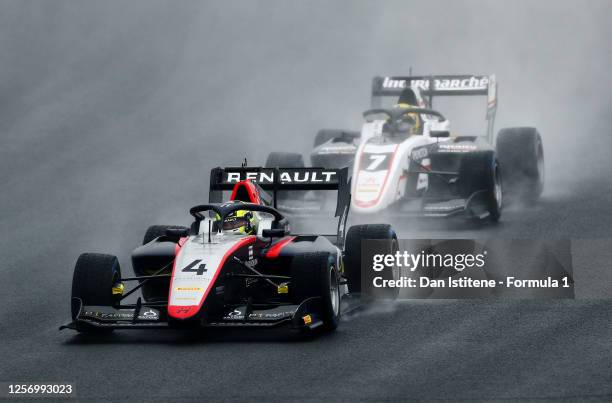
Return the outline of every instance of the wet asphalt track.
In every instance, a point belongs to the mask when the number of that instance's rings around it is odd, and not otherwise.
[[[608,400],[612,397],[612,301],[585,297],[609,298],[609,241],[597,240],[592,252],[574,258],[577,300],[495,300],[406,302],[368,312],[361,312],[343,322],[335,334],[307,341],[287,339],[284,333],[217,332],[210,334],[119,332],[109,338],[89,339],[56,328],[68,320],[70,284],[73,264],[80,251],[107,251],[119,255],[125,272],[129,273],[128,252],[138,243],[146,226],[152,222],[186,223],[182,211],[198,200],[191,194],[164,210],[183,186],[170,179],[159,200],[148,200],[142,195],[156,190],[157,179],[132,163],[130,147],[101,145],[76,133],[62,142],[50,141],[37,145],[45,161],[45,169],[27,169],[3,187],[10,190],[2,199],[2,256],[3,286],[1,296],[1,350],[0,379],[11,381],[75,381],[80,398],[119,399],[129,398],[165,401],[169,398],[227,400],[340,399],[471,399],[556,398]],[[612,189],[585,185],[585,193],[563,199],[546,196],[539,206],[529,210],[509,210],[499,226],[464,229],[423,222],[399,230],[401,236],[411,236],[417,229],[426,237],[562,237],[604,238],[609,232],[612,214]],[[37,151],[28,149],[10,155],[10,163],[26,167],[23,158]],[[102,190],[95,182],[114,175],[118,180]],[[63,154],[72,148],[89,152]],[[158,219],[157,208],[166,216]],[[596,266],[592,256],[601,256]]]
[[[0,261],[0,381],[75,381],[78,396],[85,399],[142,400],[289,400],[524,399],[612,400],[612,320],[610,242],[604,239],[612,237],[612,184],[608,160],[611,144],[605,109],[588,114],[589,158],[583,157],[571,141],[564,150],[575,165],[596,173],[566,174],[561,152],[548,159],[564,174],[555,176],[538,207],[508,209],[499,225],[480,228],[409,222],[398,226],[400,237],[580,238],[583,246],[574,257],[577,300],[482,300],[405,302],[355,314],[343,322],[335,334],[308,340],[288,339],[283,332],[264,333],[222,332],[199,334],[176,332],[119,332],[107,338],[89,339],[56,328],[68,320],[71,273],[78,254],[85,251],[116,253],[125,273],[129,273],[129,251],[139,243],[148,224],[187,224],[187,209],[205,199],[208,170],[211,166],[238,162],[245,155],[258,162],[265,154],[252,137],[244,136],[245,127],[272,136],[255,117],[279,115],[283,106],[298,120],[281,127],[317,127],[304,112],[323,88],[303,88],[299,98],[273,90],[268,106],[248,97],[271,87],[234,83],[242,92],[216,82],[220,78],[234,78],[243,71],[233,53],[216,62],[198,54],[213,55],[227,44],[220,40],[196,41],[189,34],[190,15],[206,20],[206,12],[193,13],[191,7],[159,7],[144,14],[130,6],[117,15],[115,8],[99,5],[95,13],[83,6],[51,7],[41,14],[34,3],[23,9],[14,3],[3,15],[2,55],[13,56],[5,59],[0,96],[1,136]],[[270,65],[251,55],[251,68],[269,80],[277,75],[262,73]],[[242,108],[254,125],[223,114],[228,108]],[[351,69],[322,65],[319,73],[338,77]],[[334,41],[341,40],[330,21],[315,13]],[[233,21],[224,11],[212,10],[213,20]],[[94,15],[99,15],[118,24],[107,30]],[[346,114],[361,107],[362,102],[344,106]],[[279,49],[280,61],[268,55],[273,65],[282,65],[283,49]],[[62,19],[79,20],[82,25],[61,25]],[[554,140],[554,131],[544,126],[545,139]],[[277,37],[263,35],[252,39],[263,43]],[[357,80],[373,73],[369,70],[354,73]],[[223,30],[225,25],[209,21],[212,30]],[[78,43],[83,25],[91,28]],[[228,66],[227,77],[218,72],[219,66]],[[353,96],[367,92],[367,82]],[[337,7],[329,13],[345,13],[344,7]],[[329,108],[320,106],[319,117]],[[314,59],[331,55],[315,53]],[[88,46],[102,37],[97,47]]]

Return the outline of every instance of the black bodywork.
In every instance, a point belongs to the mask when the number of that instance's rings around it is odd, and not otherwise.
[[[481,218],[488,217],[491,200],[492,175],[495,168],[495,151],[484,138],[475,137],[459,137],[413,149],[407,174],[406,190],[403,199],[397,202],[396,211],[427,217],[448,217],[458,214]],[[417,181],[421,175],[427,175],[428,183],[426,189],[417,189]],[[429,160],[429,166],[422,165],[424,158]]]
[[[296,255],[313,252],[328,253],[336,263],[342,261],[342,245],[344,237],[344,225],[333,235],[291,235],[286,217],[270,205],[247,203],[241,204],[211,203],[194,207],[189,211],[195,219],[190,228],[169,230],[165,234],[134,250],[131,257],[135,277],[123,277],[120,282],[137,284],[123,295],[114,306],[86,306],[78,298],[72,301],[79,309],[73,322],[60,328],[104,330],[109,329],[207,327],[274,327],[285,325],[297,330],[314,329],[323,325],[320,315],[320,297],[297,299],[291,291],[292,271],[292,261]],[[236,210],[248,210],[268,213],[275,217],[271,227],[258,236],[245,236],[250,242],[234,251],[223,264],[210,292],[207,296],[200,312],[186,321],[171,317],[168,312],[169,293],[175,257],[183,242],[201,237],[200,242],[210,242],[211,232],[201,234],[198,227],[210,217],[209,211],[223,218]],[[351,195],[341,194],[348,191],[345,171],[336,171],[337,177],[332,183],[302,183],[295,186],[301,189],[335,189],[339,191],[338,208],[341,221],[345,221]],[[211,200],[220,196],[215,192],[231,189],[234,185],[226,182],[227,172],[259,172],[262,168],[242,168],[213,169],[211,177]],[[256,185],[261,193],[266,186],[275,192],[278,188],[294,186],[274,181],[268,184]],[[134,304],[123,303],[124,299],[138,290],[143,292]]]

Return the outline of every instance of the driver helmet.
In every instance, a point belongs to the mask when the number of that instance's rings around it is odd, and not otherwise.
[[[411,88],[407,88],[402,91],[394,108],[402,109],[419,108],[419,103],[415,91]],[[419,113],[410,113],[406,115],[414,120],[414,126],[410,130],[410,134],[422,134],[423,130],[422,120]]]
[[[252,211],[244,210],[236,210],[226,216],[222,224],[222,228],[224,232],[228,233],[252,235],[257,233],[257,229],[258,219]],[[245,204],[242,201],[234,201],[230,203],[236,203]],[[217,220],[220,221],[220,217],[217,213]]]

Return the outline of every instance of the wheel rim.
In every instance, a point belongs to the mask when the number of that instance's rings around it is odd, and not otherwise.
[[[392,249],[391,253],[394,255],[399,249],[399,243],[396,237],[393,237],[392,242]],[[399,280],[400,276],[400,268],[395,266],[392,270],[392,278],[395,280]]]
[[[115,270],[113,273],[112,284],[114,285],[112,285],[114,288],[115,284],[122,282],[121,281],[121,277],[119,272]],[[119,302],[121,299],[122,295],[116,295],[115,297],[114,295],[115,303],[119,303]]]
[[[336,275],[334,266],[331,266],[330,271],[330,296],[332,308],[334,314],[336,317],[339,313],[340,297],[339,295],[338,280]]]
[[[538,175],[538,179],[540,184],[544,184],[545,169],[544,162],[542,145],[540,144],[538,147],[537,163]]]
[[[502,185],[500,178],[499,170],[496,166],[494,176],[494,195],[496,204],[498,209],[501,209],[502,205],[503,198]]]

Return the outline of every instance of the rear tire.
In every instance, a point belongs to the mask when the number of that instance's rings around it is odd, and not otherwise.
[[[315,297],[321,297],[321,314],[325,330],[331,331],[337,329],[341,314],[339,287],[339,276],[335,261],[331,254],[323,252],[297,254],[294,258],[291,265],[291,275],[292,277],[290,289],[294,303],[299,304],[308,298]]]
[[[79,304],[74,302],[76,297],[82,301],[82,305],[93,306],[112,306],[119,302],[119,296],[113,295],[112,290],[113,286],[121,281],[121,272],[118,260],[115,256],[103,254],[91,253],[84,253],[79,256],[75,266],[72,285],[72,300],[71,307],[72,319],[75,320],[77,316],[79,308]],[[107,332],[112,329],[84,328],[77,328],[78,331],[85,332]]]
[[[505,128],[499,131],[496,143],[497,154],[503,174],[503,180],[506,192],[509,196],[523,202],[532,203],[538,200],[543,190],[545,176],[543,142],[537,129],[530,127]]]
[[[398,249],[397,237],[390,224],[367,224],[365,225],[357,225],[350,227],[347,233],[345,244],[345,275],[348,281],[348,285],[350,293],[361,293],[362,295],[376,297],[386,299],[396,299],[399,293],[399,288],[386,288],[374,289],[372,282],[375,276],[390,280],[394,278],[394,273],[393,268],[387,268],[379,272],[375,272],[371,269],[367,270],[368,279],[362,279],[362,258],[371,265],[374,254],[394,254]],[[382,244],[380,250],[373,250],[365,256],[363,256],[362,247],[362,240],[380,240],[389,241]],[[362,284],[369,286],[364,289],[362,288]]]
[[[490,173],[491,177],[490,176],[491,187],[493,187],[489,190],[488,201],[489,206],[488,210],[490,214],[489,217],[490,221],[495,222],[499,221],[501,215],[503,204],[503,183],[498,161],[496,159],[493,163],[493,168]]]
[[[166,229],[182,229],[187,230],[188,228],[183,226],[173,225],[175,226],[167,225],[154,225],[149,227],[145,233],[142,244],[144,245],[159,237],[166,235]]]

